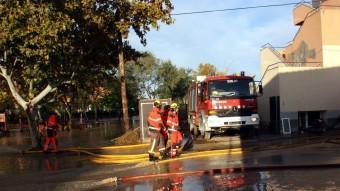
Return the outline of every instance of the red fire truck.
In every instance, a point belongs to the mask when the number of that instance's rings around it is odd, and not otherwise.
[[[258,114],[257,101],[257,87],[253,78],[254,77],[245,76],[243,71],[240,75],[216,76],[197,76],[197,80],[191,84],[188,93],[188,120],[190,125],[190,129],[197,135],[199,131],[203,135],[205,139],[210,139],[212,134],[225,132],[229,129],[235,129],[240,130],[241,136],[252,136],[258,127],[260,119]],[[261,84],[257,86],[259,94],[263,93]]]

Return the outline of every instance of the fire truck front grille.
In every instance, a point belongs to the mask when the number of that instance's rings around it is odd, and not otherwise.
[[[235,108],[237,109],[233,108],[235,109],[230,109],[218,111],[217,116],[220,117],[227,117],[244,116],[251,116],[252,112],[251,109],[245,108],[239,108],[241,109]]]
[[[232,122],[226,122],[223,124],[228,125],[243,125],[247,122],[243,121],[234,121]]]

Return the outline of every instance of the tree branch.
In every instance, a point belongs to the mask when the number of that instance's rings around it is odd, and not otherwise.
[[[55,91],[58,89],[56,88],[51,88],[53,87],[49,84],[48,84],[43,91],[42,91],[35,97],[29,102],[33,105],[35,105],[36,104],[48,94],[51,92]]]
[[[15,60],[13,64],[13,67],[9,75],[11,77],[13,73],[13,71],[18,60],[16,57]]]
[[[7,69],[0,65],[1,75],[2,76],[4,77],[7,82],[7,83],[14,98],[18,103],[24,110],[27,110],[28,106],[28,102],[25,101],[19,94],[15,87],[10,75],[7,74]]]

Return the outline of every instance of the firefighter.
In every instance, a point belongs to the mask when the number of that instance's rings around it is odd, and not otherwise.
[[[44,152],[46,152],[48,149],[50,142],[52,142],[54,149],[55,153],[56,152],[58,151],[57,140],[57,136],[58,120],[58,116],[55,112],[48,117],[46,133],[47,133],[47,136],[45,140],[44,148]]]
[[[161,134],[163,135],[164,139],[164,145],[167,149],[167,145],[169,137],[168,126],[166,125],[167,123],[168,116],[170,109],[170,105],[165,105],[163,108],[162,112],[161,110],[162,115],[162,119],[163,123],[164,124],[166,128],[162,129]]]
[[[180,131],[179,125],[178,110],[178,106],[176,103],[172,103],[170,107],[170,109],[167,120],[167,125],[169,129],[168,129],[171,133],[171,157],[174,157],[178,155],[179,154],[179,150],[183,136],[181,132]]]
[[[37,136],[38,146],[41,150],[43,148],[44,140],[45,142],[46,132],[46,122],[45,124],[44,120],[40,119],[38,122],[38,126],[37,128],[38,134]]]
[[[168,157],[165,151],[164,137],[161,133],[165,127],[162,120],[161,106],[161,102],[159,100],[155,100],[153,108],[151,112],[150,112],[147,120],[150,140],[150,150],[148,151],[149,155],[149,161],[153,161],[158,159],[155,154],[155,149],[158,145],[158,150],[163,158],[164,158]]]

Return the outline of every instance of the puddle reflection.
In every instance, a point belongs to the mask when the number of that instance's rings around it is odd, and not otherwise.
[[[60,169],[59,165],[59,161],[58,158],[51,158],[53,159],[46,158],[44,161],[46,170],[50,172],[59,171]]]
[[[73,154],[62,153],[54,154],[53,153],[45,154],[41,153],[22,155],[20,151],[30,148],[31,143],[30,136],[26,132],[12,131],[9,137],[0,137],[0,174],[7,174],[43,171],[48,171],[50,172],[68,168],[78,168],[84,166],[85,162],[87,164],[84,160],[84,156],[80,156]],[[76,128],[71,131],[62,131],[58,133],[58,139],[61,149],[67,147],[97,147],[110,144],[110,140],[118,136],[123,132],[119,125],[119,121],[111,121],[99,123],[94,126],[83,129]]]
[[[280,171],[250,172],[232,173],[228,174],[193,176],[185,176],[171,177],[142,181],[138,181],[117,187],[112,190],[121,191],[130,191],[134,190],[143,191],[149,190],[158,191],[179,191],[183,190],[208,191],[241,191],[245,190],[250,191],[269,191],[276,190],[274,191],[301,190],[340,190],[340,182],[339,169],[328,169],[324,170],[286,170]]]

